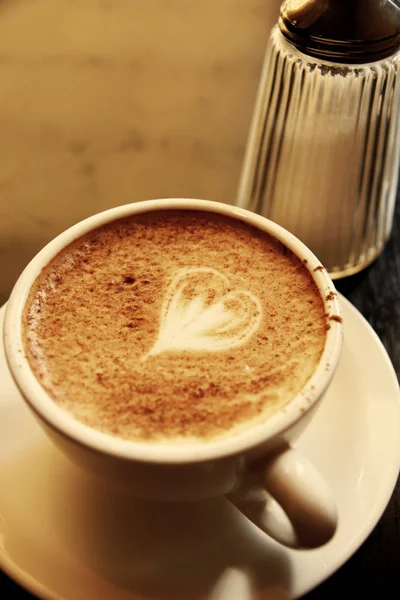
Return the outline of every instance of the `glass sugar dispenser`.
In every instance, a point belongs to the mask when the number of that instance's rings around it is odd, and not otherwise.
[[[400,2],[396,0],[288,0],[282,4],[279,21],[272,31],[267,48],[238,191],[237,205],[257,212],[284,226],[311,248],[335,279],[360,271],[379,255],[391,232],[398,179],[400,151]]]

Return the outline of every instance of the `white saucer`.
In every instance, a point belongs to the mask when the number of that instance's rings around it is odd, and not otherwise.
[[[19,395],[10,377],[0,344],[0,567],[20,584],[42,598],[70,600],[145,600],[221,600],[281,598],[300,596],[315,587],[342,565],[367,537],[379,519],[393,491],[400,464],[400,399],[397,379],[382,344],[367,323],[349,302],[342,299],[345,324],[344,351],[337,375],[319,411],[298,445],[313,461],[330,484],[337,499],[339,514],[339,529],[333,540],[321,549],[309,551],[288,550],[273,542],[243,517],[224,498],[188,505],[138,502],[123,494],[109,491],[70,464],[47,440]]]

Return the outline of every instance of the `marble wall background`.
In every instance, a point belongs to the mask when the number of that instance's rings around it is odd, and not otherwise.
[[[280,0],[0,0],[0,303],[5,301],[16,278],[33,255],[49,240],[68,226],[90,214],[120,204],[153,197],[184,196],[208,198],[230,203],[234,199],[266,41],[278,11]]]

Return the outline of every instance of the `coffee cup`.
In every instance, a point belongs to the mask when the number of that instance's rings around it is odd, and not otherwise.
[[[195,199],[163,199],[140,202],[114,208],[88,218],[62,233],[37,254],[18,279],[7,305],[4,329],[4,346],[11,373],[24,399],[54,443],[75,463],[110,485],[125,489],[136,496],[155,500],[186,501],[224,495],[255,524],[279,542],[294,548],[318,547],[331,539],[338,525],[335,503],[328,485],[307,459],[291,446],[309,423],[331,381],[338,363],[342,341],[342,326],[337,295],[328,274],[308,248],[280,226],[254,213],[224,204]],[[276,249],[276,260],[293,261],[290,277],[298,273],[309,282],[322,308],[325,327],[320,329],[321,351],[309,375],[292,397],[267,415],[240,420],[245,408],[254,411],[254,399],[261,395],[246,393],[249,400],[240,408],[237,427],[231,428],[232,414],[226,419],[204,417],[193,411],[194,437],[159,437],[160,422],[171,429],[177,421],[190,425],[191,413],[165,413],[164,397],[134,415],[145,433],[141,438],[127,439],[126,435],[96,427],[67,409],[74,394],[68,389],[84,389],[84,383],[63,390],[64,406],[55,401],[44,370],[35,367],[37,351],[28,346],[36,333],[36,324],[27,308],[40,313],[42,299],[53,291],[67,271],[53,270],[51,276],[45,274],[60,255],[65,264],[71,265],[70,252],[82,259],[75,285],[81,289],[79,282],[97,275],[82,256],[82,248],[93,250],[100,230],[101,261],[96,259],[102,269],[110,252],[102,237],[124,239],[124,223],[132,221],[141,241],[128,257],[135,269],[150,269],[150,280],[139,280],[154,292],[136,290],[137,298],[142,294],[142,309],[154,305],[160,314],[158,326],[150,329],[152,343],[146,347],[145,336],[138,335],[140,351],[132,364],[146,375],[152,369],[162,374],[164,384],[166,370],[173,389],[187,389],[187,372],[184,387],[176,387],[177,366],[183,355],[193,371],[197,363],[206,364],[202,382],[211,377],[217,364],[235,364],[235,354],[258,336],[266,306],[245,282],[242,290],[232,289],[228,268],[218,269],[214,262],[224,255],[217,252],[211,265],[194,266],[196,246],[194,242],[186,265],[185,252],[176,251],[174,244],[181,230],[191,240],[196,239],[196,225],[201,233],[199,248],[204,246],[204,233],[210,221],[211,248],[226,223],[228,232],[240,241],[248,230],[252,244],[246,268],[256,285],[263,265],[261,254],[258,271],[252,272],[252,255],[257,263],[257,252],[267,240]],[[147,261],[144,244],[157,247],[161,257],[170,255],[179,267],[164,285],[150,284],[158,272],[153,260]],[[115,294],[116,302],[123,298],[127,287],[136,283],[133,276],[125,275],[122,279],[105,283]],[[65,309],[62,334],[46,331],[59,349],[69,322],[71,331],[75,331],[72,310]],[[83,313],[91,303],[86,287],[76,315]],[[59,313],[53,324],[62,316],[64,295],[51,305]],[[164,236],[167,229],[169,234],[165,250],[158,248],[157,236]],[[79,295],[68,284],[63,293],[76,302]],[[70,356],[62,364],[63,373],[76,358],[69,345]],[[290,292],[290,303],[299,303],[295,285]],[[196,398],[201,405],[204,388],[197,384]],[[207,299],[196,296],[200,282],[206,292]],[[293,373],[302,373],[303,366],[297,357]],[[246,364],[247,386],[252,384],[251,368]],[[240,248],[224,244],[225,252],[240,252]],[[106,407],[113,420],[116,407],[108,402]],[[123,340],[136,327],[129,322]],[[265,297],[264,280],[259,288],[260,299]],[[37,282],[45,276],[47,293]],[[159,430],[149,432],[148,423],[156,423]],[[109,337],[111,325],[105,324],[103,334]],[[99,371],[96,384],[103,385],[103,374]],[[157,305],[153,297],[158,288],[161,296]],[[68,378],[57,374],[61,387]],[[119,383],[118,377],[112,392],[118,395]],[[146,380],[146,394],[155,387]],[[262,335],[265,349],[269,345],[268,336]],[[257,354],[252,347],[254,365],[258,365]],[[157,413],[157,406],[163,406],[163,418]],[[179,302],[184,303],[186,312],[179,312]],[[148,234],[154,220],[158,227]],[[171,227],[179,227],[171,238]],[[268,297],[268,302],[275,297],[273,290]],[[95,368],[89,360],[86,370]],[[240,269],[236,282],[243,279]],[[184,219],[191,218],[190,228]],[[84,355],[76,364],[87,359]]]

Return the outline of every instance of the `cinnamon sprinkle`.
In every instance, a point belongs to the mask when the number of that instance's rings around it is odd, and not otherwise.
[[[118,221],[87,234],[67,247],[45,268],[33,287],[24,312],[25,349],[32,368],[54,401],[84,423],[122,438],[143,439],[199,438],[205,440],[223,435],[248,421],[265,418],[289,401],[304,385],[314,370],[324,347],[327,323],[321,298],[310,274],[302,262],[273,238],[238,220],[203,212],[170,210],[150,213]],[[258,298],[262,309],[261,322],[256,332],[241,346],[215,352],[171,350],[143,359],[157,340],[163,301],[173,276],[179,269],[211,266],[228,279],[225,293],[249,292]],[[209,289],[202,300],[207,304],[221,300],[219,290]],[[232,296],[232,311],[239,296]],[[341,319],[334,314],[329,320]]]

